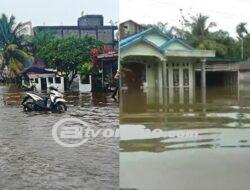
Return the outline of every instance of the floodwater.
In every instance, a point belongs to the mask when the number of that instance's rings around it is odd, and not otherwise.
[[[157,104],[147,104],[147,94],[143,92],[139,92],[129,93],[125,91],[123,93],[122,111],[120,116],[121,122],[120,131],[121,135],[120,148],[120,185],[121,189],[125,189],[152,190],[152,189],[163,190],[169,189],[174,190],[206,190],[217,189],[238,190],[249,189],[250,169],[250,90],[249,86],[245,86],[240,90],[236,87],[228,88],[218,87],[207,88],[205,102],[201,97],[201,92],[197,89],[192,101],[185,101],[179,104],[177,100],[172,104],[164,106]],[[172,135],[160,136],[152,136],[142,132],[146,130],[152,131],[159,128],[163,133]],[[178,133],[183,135],[177,137]],[[156,102],[160,100],[156,98]]]
[[[89,123],[92,127],[96,129],[109,127],[115,129],[119,127],[118,110],[118,104],[111,99],[110,95],[100,94],[82,94],[80,95],[76,93],[68,94],[65,97],[68,102],[68,111],[62,114],[48,113],[24,113],[20,106],[20,96],[24,96],[22,92],[10,91],[8,88],[0,86],[0,189],[11,189],[15,190],[34,189],[47,189],[51,190],[58,189],[77,189],[81,190],[86,189],[99,189],[110,190],[118,188],[119,178],[119,151],[118,147],[119,139],[115,138],[104,139],[100,137],[77,148],[66,148],[59,145],[52,139],[52,126],[58,121],[63,118],[75,117]],[[4,102],[8,103],[5,106]]]

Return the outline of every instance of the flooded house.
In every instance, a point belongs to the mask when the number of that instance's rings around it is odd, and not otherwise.
[[[47,91],[50,85],[56,86],[57,87],[59,91],[64,92],[65,90],[65,76],[56,71],[56,70],[39,67],[36,65],[31,65],[23,70],[21,74],[24,76],[23,79],[22,83],[28,85],[28,86],[32,86],[34,84],[37,91],[39,92],[43,91]]]
[[[161,106],[171,105],[177,102],[181,104],[187,103],[192,104],[194,100],[196,82],[195,67],[199,64],[201,77],[199,78],[202,91],[202,97],[205,98],[206,84],[206,62],[208,58],[215,57],[215,51],[209,50],[200,50],[192,47],[181,39],[175,38],[171,38],[167,35],[155,29],[151,28],[142,32],[121,40],[120,45],[120,61],[121,69],[124,74],[122,78],[122,88],[121,107],[125,109],[126,104],[123,101],[123,99],[129,100],[130,99],[122,97],[135,92],[140,92],[141,94],[135,94],[131,101],[134,99],[140,100],[145,99],[148,105],[152,104],[153,105],[157,104]]]

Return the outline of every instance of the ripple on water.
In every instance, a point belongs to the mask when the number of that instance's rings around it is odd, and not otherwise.
[[[3,95],[7,94],[11,95],[6,89],[1,87],[0,92],[0,166],[1,170],[0,175],[0,188],[9,189],[117,189],[118,185],[118,169],[119,165],[118,156],[118,138],[105,139],[99,138],[78,148],[64,148],[56,144],[51,135],[51,128],[56,122],[62,118],[71,117],[76,117],[92,124],[94,128],[105,128],[107,127],[118,128],[119,123],[118,116],[118,105],[110,99],[110,95],[98,94],[99,95],[82,94],[80,99],[78,95],[73,97],[66,97],[67,100],[74,99],[74,103],[78,106],[69,106],[69,111],[63,114],[45,113],[24,113],[21,107],[17,107],[12,105],[4,106],[2,103]]]

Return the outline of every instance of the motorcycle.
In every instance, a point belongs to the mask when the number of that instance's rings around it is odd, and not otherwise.
[[[25,112],[36,111],[46,111],[59,112],[59,113],[67,111],[66,101],[67,100],[63,99],[63,95],[58,91],[58,89],[52,86],[50,88],[49,86],[50,94],[48,99],[48,97],[44,97],[44,98],[37,95],[36,94],[27,92],[25,97],[22,102],[23,108],[23,109]]]

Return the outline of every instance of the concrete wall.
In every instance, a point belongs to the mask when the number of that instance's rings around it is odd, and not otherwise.
[[[91,89],[92,86],[92,83],[91,76],[89,76],[89,81],[91,82],[87,83],[81,83],[80,76],[78,76],[79,80],[79,91],[82,92],[91,92],[92,91],[92,87]]]
[[[114,38],[113,36],[113,32],[112,29],[101,29],[99,30],[98,31],[98,40],[99,40],[107,44],[110,43],[112,43]]]
[[[242,91],[250,91],[250,71],[246,71],[242,72],[239,72],[239,90]]]
[[[62,30],[63,37],[74,36],[79,36],[79,30],[77,29],[73,29],[65,30],[66,29]]]
[[[99,15],[94,16],[90,16],[86,15],[87,16],[80,17],[78,20],[78,26],[84,27],[89,26],[95,26],[93,27],[97,26],[98,27],[103,26],[103,16]]]
[[[106,45],[113,47],[114,43],[114,33],[113,28],[98,28],[84,29],[76,27],[68,28],[66,26],[66,28],[62,26],[63,27],[52,27],[54,28],[48,27],[39,27],[39,32],[48,32],[58,37],[65,37],[72,36],[83,37],[88,34],[90,36],[101,41]]]

